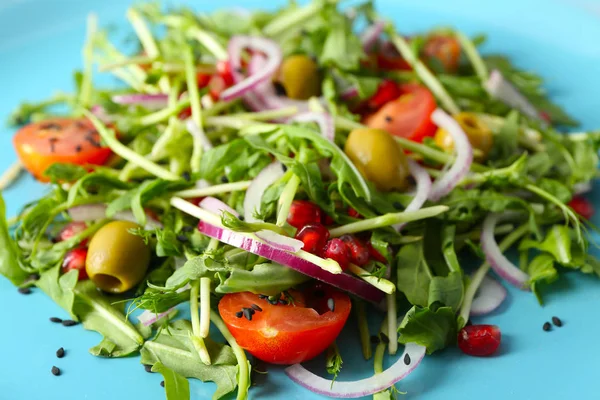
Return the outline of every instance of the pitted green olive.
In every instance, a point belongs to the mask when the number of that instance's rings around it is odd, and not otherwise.
[[[377,129],[364,128],[352,130],[345,145],[345,152],[366,179],[374,183],[377,188],[382,191],[403,190],[408,186],[407,177],[409,173],[407,160],[405,155],[402,150],[390,134],[383,130]]]
[[[301,100],[306,100],[314,96],[319,96],[321,92],[321,81],[318,66],[312,59],[304,55],[293,55],[285,59],[282,64],[280,72],[280,82],[289,98]]]
[[[113,293],[123,293],[141,282],[147,271],[150,260],[150,249],[141,237],[131,234],[128,230],[140,227],[136,223],[125,221],[113,221],[104,226],[95,234],[90,242],[86,262],[86,271],[90,279],[102,290]]]
[[[466,112],[462,112],[454,115],[455,120],[460,124],[468,138],[470,143],[474,149],[479,150],[479,154],[475,156],[476,160],[481,162],[486,160],[488,155],[492,148],[494,139],[491,129],[473,113]],[[445,130],[440,128],[436,133],[434,140],[435,144],[447,152],[452,152],[454,149],[454,141],[450,134]]]

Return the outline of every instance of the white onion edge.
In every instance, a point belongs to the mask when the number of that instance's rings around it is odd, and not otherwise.
[[[431,192],[432,184],[431,178],[426,170],[413,160],[409,160],[408,163],[409,167],[409,171],[416,184],[416,190],[413,198],[406,208],[404,212],[419,211],[425,203],[429,197]],[[393,228],[399,232],[407,223],[394,224]]]
[[[542,120],[537,110],[522,93],[507,80],[504,77],[500,71],[495,69],[491,71],[489,79],[482,84],[490,96],[499,100],[512,107],[517,109],[529,117]]]
[[[257,232],[255,232],[255,236],[267,244],[277,249],[292,253],[296,253],[303,248],[304,244],[302,241],[286,236],[285,236],[273,231],[265,229]]]
[[[175,309],[174,306],[166,311],[161,313],[157,314],[149,310],[146,310],[140,314],[137,318],[139,322],[143,325],[147,327],[169,316]]]
[[[247,222],[256,222],[259,220],[254,217],[254,215],[261,203],[262,197],[266,189],[273,184],[284,175],[283,166],[278,160],[264,167],[253,180],[247,189],[243,205],[244,211],[244,217]]]
[[[71,207],[67,211],[72,220],[76,222],[88,222],[107,218],[106,213],[106,205],[97,203],[95,204],[90,204]],[[137,223],[137,220],[130,210],[118,212],[109,219],[127,221]],[[145,227],[146,230],[159,229],[163,228],[163,224],[148,215]]]
[[[222,212],[226,211],[239,218],[239,213],[232,208],[228,205],[220,200],[216,198],[211,196],[207,196],[199,203],[199,207],[214,214],[221,216]]]
[[[503,303],[507,296],[507,291],[505,287],[494,279],[488,276],[485,276],[475,297],[472,302],[470,312],[470,316],[484,316],[494,311]]]

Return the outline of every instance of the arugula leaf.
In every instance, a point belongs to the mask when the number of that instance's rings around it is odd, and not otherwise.
[[[9,229],[6,220],[5,202],[0,191],[0,249],[3,249],[0,253],[0,274],[4,276],[8,279],[15,285],[19,285],[23,283],[29,274],[20,267],[18,253],[16,246],[9,233]]]
[[[262,263],[254,266],[249,270],[238,268],[232,268],[228,277],[221,282],[214,290],[218,293],[232,293],[248,291],[258,294],[273,295],[277,294],[308,281],[310,278],[288,267],[274,263]]]
[[[107,357],[124,357],[137,352],[144,343],[144,338],[126,318],[122,312],[116,309],[96,287],[91,281],[83,281],[78,283],[74,289],[75,295],[75,300],[73,306],[73,312],[82,322],[85,329],[92,330],[97,332],[103,335],[103,340],[96,346],[90,349],[90,353],[96,356]]]
[[[100,189],[107,190],[115,189],[122,190],[130,189],[132,186],[130,183],[124,182],[116,176],[111,176],[101,172],[87,173],[75,182],[69,191],[68,198],[68,205],[72,206],[78,197],[85,197],[89,195],[89,189],[94,188],[96,192]]]
[[[558,273],[554,266],[554,259],[551,255],[545,254],[540,254],[531,261],[528,266],[527,272],[530,276],[528,283],[536,296],[540,304],[544,304],[539,289],[539,284],[542,283],[550,284],[558,279]]]
[[[88,174],[87,169],[79,165],[63,163],[54,163],[44,171],[44,176],[48,177],[51,181],[56,182],[74,182]]]
[[[522,241],[519,247],[520,251],[531,249],[536,249],[545,252],[550,253],[557,261],[565,266],[571,264],[573,259],[571,251],[572,243],[572,233],[569,227],[562,225],[553,225],[548,231],[545,239],[541,242],[530,239],[526,239]]]
[[[489,156],[490,160],[503,162],[504,160],[511,159],[518,151],[519,121],[519,113],[513,109],[507,116],[504,124],[498,133],[494,135],[494,141],[492,149]]]
[[[158,360],[152,367],[152,372],[157,372],[163,375],[166,396],[166,400],[190,400],[190,394],[189,383],[187,379],[171,369],[167,367]]]
[[[359,38],[354,33],[351,26],[343,15],[335,11],[329,15],[329,25],[330,29],[324,43],[322,51],[319,58],[319,63],[326,67],[336,66],[343,70],[357,70],[360,66],[360,60],[366,57]]]
[[[413,342],[425,346],[429,355],[435,352],[455,343],[456,341],[458,327],[455,313],[451,307],[438,307],[437,304],[433,304],[429,307],[425,307],[413,306],[408,312],[404,318],[399,328],[399,342],[405,344]]]
[[[218,399],[235,390],[237,385],[236,376],[238,368],[236,359],[230,346],[216,343],[209,338],[204,339],[212,364],[208,366],[202,363],[192,343],[191,338],[192,331],[190,322],[186,320],[178,320],[169,324],[168,328],[161,330],[154,339],[145,343],[141,350],[141,363],[147,365],[153,365],[159,362],[176,373],[187,378],[195,378],[204,382],[211,381],[217,385],[217,389],[213,395],[213,399]]]
[[[463,301],[465,290],[463,280],[463,274],[459,271],[454,271],[444,277],[437,276],[432,278],[429,286],[428,305],[430,306],[435,303],[439,303],[452,308],[456,313],[459,309]]]
[[[403,246],[398,253],[396,257],[397,273],[397,289],[404,294],[411,304],[425,307],[428,305],[429,293],[429,287],[433,276],[430,270],[424,255],[424,245],[422,241]]]
[[[71,271],[61,275],[61,264],[56,264],[55,266],[45,271],[40,274],[40,279],[36,282],[36,286],[40,288],[47,295],[59,306],[69,313],[74,318],[78,318],[74,312],[73,307],[75,300],[75,296],[74,289],[78,280],[78,271]]]

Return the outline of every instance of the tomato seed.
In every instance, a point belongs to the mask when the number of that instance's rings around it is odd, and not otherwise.
[[[63,347],[59,348],[56,352],[56,357],[59,358],[63,358],[65,354],[65,351]]]
[[[406,366],[410,365],[411,361],[410,355],[407,352],[404,357],[404,362]]]
[[[560,327],[564,326],[563,325],[562,320],[555,316],[553,317],[552,318],[552,322],[555,326]]]
[[[58,367],[54,366],[53,366],[51,370],[51,373],[55,376],[60,376],[61,372],[61,371]]]
[[[549,322],[545,322],[543,325],[543,330],[547,332],[551,330],[552,328],[551,324]]]

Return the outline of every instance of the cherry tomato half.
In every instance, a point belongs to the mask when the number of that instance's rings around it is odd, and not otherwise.
[[[396,100],[388,102],[376,112],[366,117],[363,122],[370,128],[386,130],[393,135],[406,138],[421,143],[424,137],[433,136],[436,131],[436,127],[431,120],[431,115],[437,106],[434,98],[430,91],[421,85],[415,84],[402,84],[400,88],[401,95]]]
[[[309,360],[321,353],[334,341],[341,331],[349,315],[351,308],[350,298],[345,294],[327,286],[317,284],[302,292],[292,291],[294,301],[289,304],[272,305],[268,300],[248,292],[224,295],[219,304],[219,312],[229,330],[240,346],[259,359],[274,364],[294,364]],[[253,304],[263,311],[255,311],[249,321],[243,314],[242,308],[251,308]]]
[[[441,65],[446,72],[456,72],[460,63],[461,47],[457,39],[451,36],[443,35],[431,35],[426,41],[422,51],[422,56],[424,60],[428,65],[432,66],[436,63]]]
[[[90,164],[95,165],[103,165],[111,155],[111,150],[107,147],[102,147],[99,134],[89,120],[85,119],[55,118],[27,125],[19,130],[13,138],[13,144],[20,159],[26,169],[40,181],[47,182],[48,178],[42,174],[54,163],[62,163],[82,165]]]

